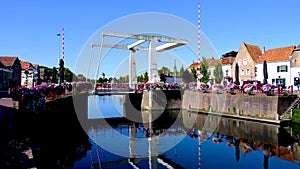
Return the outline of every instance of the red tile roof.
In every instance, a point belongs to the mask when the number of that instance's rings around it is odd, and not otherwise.
[[[6,66],[12,66],[18,57],[14,56],[0,56],[0,61]]]
[[[261,50],[258,46],[247,44],[246,45],[243,41],[243,43],[247,49],[250,55],[255,62],[257,62],[257,59],[260,58],[258,57],[262,55],[262,51]]]
[[[25,69],[25,64],[29,64],[28,65],[30,68],[30,63],[28,62],[20,62],[21,64],[21,68],[24,69]]]
[[[214,60],[216,59],[211,59],[209,60],[208,61],[208,65],[213,67],[213,66],[217,65],[216,64],[219,60],[220,59]]]
[[[198,62],[193,62],[189,67],[190,69],[194,68],[197,69],[198,67]],[[200,63],[201,65],[201,62]]]
[[[24,69],[25,69],[25,64],[27,63],[29,65],[29,69],[33,69],[34,66],[37,70],[39,65],[37,64],[32,64],[29,62],[20,62],[21,64],[21,68]]]
[[[228,64],[232,64],[234,61],[235,57],[226,57],[221,59],[221,63],[224,65]]]
[[[276,48],[268,50],[256,61],[257,63],[262,62],[265,60],[268,62],[280,61],[284,61],[288,60],[292,53],[295,48],[295,46],[290,46],[288,47]]]
[[[37,64],[32,64],[37,70],[39,67],[39,65]]]

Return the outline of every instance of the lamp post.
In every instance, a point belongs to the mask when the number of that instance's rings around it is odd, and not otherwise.
[[[289,56],[289,65],[290,79],[290,88],[292,85],[291,81],[292,82],[291,70],[292,56]]]
[[[61,34],[59,33],[57,34],[58,40],[58,65],[60,62],[60,38]]]

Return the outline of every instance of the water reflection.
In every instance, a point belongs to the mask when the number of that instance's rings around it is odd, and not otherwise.
[[[178,111],[140,111],[142,112],[135,111],[133,115],[126,111],[123,118],[105,118],[106,126],[101,122],[92,121],[89,128],[87,130],[92,138],[94,154],[89,158],[93,161],[102,161],[96,166],[104,168],[209,168],[294,168],[298,168],[297,157],[293,148],[298,140],[295,140],[287,130],[276,125],[266,124],[220,117],[221,116],[211,116],[176,110]],[[128,120],[127,116],[137,116],[141,121],[136,121]],[[98,153],[94,153],[96,149]]]
[[[44,168],[42,169],[70,168],[74,167],[74,162],[80,160],[86,156],[87,151],[91,149],[91,144],[88,137],[79,124],[74,113],[72,112],[51,112],[51,114],[46,113],[42,115],[32,114],[24,114],[20,112],[15,112],[11,118],[0,122],[0,131],[1,135],[0,140],[0,169],[26,169],[35,167],[39,169]]]
[[[262,168],[289,168],[294,169],[299,168],[300,152],[299,142],[300,134],[300,127],[294,126],[282,127],[275,125],[225,118],[218,116],[209,116],[180,110],[168,111],[132,111],[124,106],[122,99],[117,99],[118,104],[123,106],[122,110],[105,106],[98,108],[107,114],[104,117],[96,112],[90,112],[95,116],[88,120],[83,129],[78,122],[75,112],[51,112],[41,115],[31,115],[15,114],[14,117],[8,116],[6,120],[0,122],[0,168],[28,168],[34,166],[40,169],[72,168],[76,169],[93,168],[200,168],[204,169],[219,168],[241,168],[245,169]],[[103,97],[98,106],[107,103]]]

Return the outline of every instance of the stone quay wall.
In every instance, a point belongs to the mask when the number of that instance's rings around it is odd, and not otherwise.
[[[255,95],[231,95],[227,93],[218,94],[216,93],[204,93],[196,91],[192,91],[186,90],[183,95],[182,108],[185,109],[193,109],[201,111],[207,111],[225,113],[229,113],[239,115],[254,116],[273,119],[282,114],[288,107],[297,97],[292,95],[290,96],[277,96]]]
[[[141,105],[141,109],[144,110],[156,110],[175,109],[181,109],[182,102],[182,98],[183,90],[148,90],[150,91],[145,90],[143,93]],[[149,101],[152,100],[151,102]]]

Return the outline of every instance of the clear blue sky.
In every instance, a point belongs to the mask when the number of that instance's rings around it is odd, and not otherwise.
[[[153,0],[149,1],[127,0],[111,0],[107,1],[95,0],[82,1],[52,0],[39,0],[15,1],[0,1],[0,55],[5,56],[18,56],[21,60],[28,61],[49,67],[56,66],[58,61],[58,42],[57,33],[61,33],[63,26],[65,30],[65,65],[74,71],[77,58],[85,44],[92,35],[104,26],[121,17],[133,14],[147,12],[158,12],[165,13],[177,16],[197,26],[197,6],[198,0],[175,0],[169,1]],[[242,41],[255,45],[264,46],[268,49],[273,48],[300,44],[299,23],[298,24],[300,0],[253,0],[249,1],[241,0],[200,0],[201,6],[201,30],[211,42],[216,50],[219,57],[223,54],[232,50],[238,50]],[[190,58],[187,62],[193,62]]]

